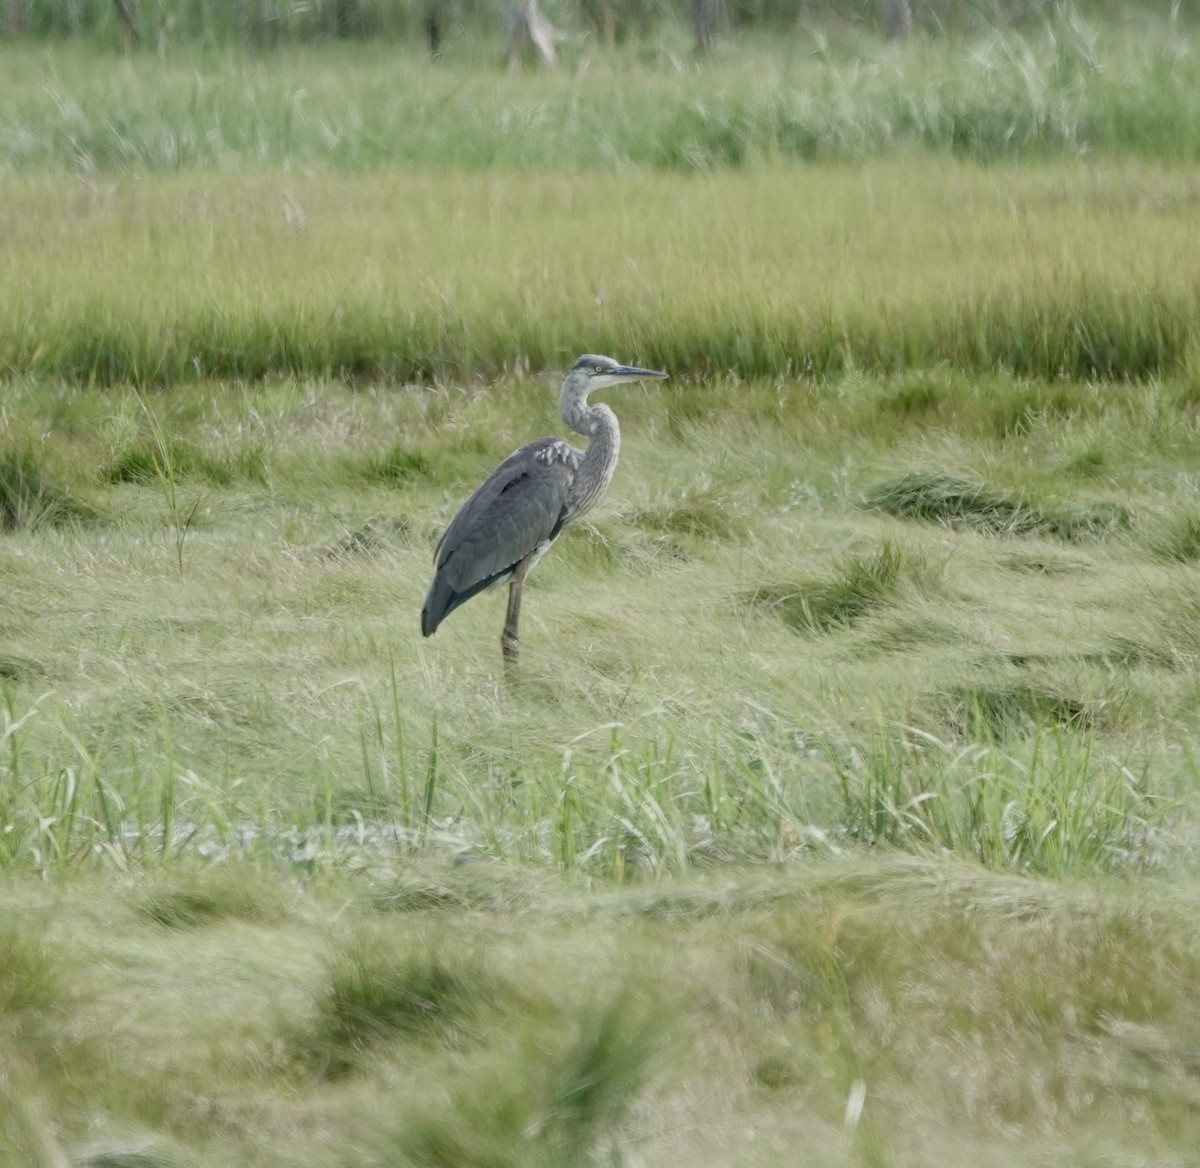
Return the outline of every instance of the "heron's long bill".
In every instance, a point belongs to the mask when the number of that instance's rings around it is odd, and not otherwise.
[[[666,372],[647,369],[638,367],[622,365],[611,371],[607,376],[626,378],[630,380],[643,379],[665,379],[670,375]]]

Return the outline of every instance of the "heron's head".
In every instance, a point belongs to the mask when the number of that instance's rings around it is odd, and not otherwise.
[[[665,372],[621,364],[608,357],[597,355],[585,355],[580,357],[571,370],[571,374],[582,374],[589,392],[606,387],[645,379],[649,380],[664,379],[669,375]]]

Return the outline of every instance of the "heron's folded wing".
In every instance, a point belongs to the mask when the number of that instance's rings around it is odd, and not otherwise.
[[[451,610],[509,573],[541,544],[556,537],[564,522],[570,485],[580,458],[578,452],[561,440],[546,438],[527,445],[507,458],[465,503],[440,539],[435,556],[436,571],[426,607],[434,628]]]

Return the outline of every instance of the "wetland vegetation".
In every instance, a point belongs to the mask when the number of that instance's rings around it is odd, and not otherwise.
[[[1200,730],[1200,193],[1197,40],[1183,6],[1147,8],[1136,23],[1103,6],[1055,9],[1002,27],[975,20],[893,44],[816,6],[786,31],[740,26],[703,59],[669,20],[615,46],[573,36],[556,76],[496,70],[499,43],[464,33],[434,62],[410,42],[284,38],[273,48],[183,35],[125,52],[113,24],[38,27],[0,47],[0,870],[0,1166],[769,1165],[826,1165],[1191,1163],[1200,1134],[1200,954],[1195,857]],[[473,599],[427,642],[416,625],[437,534],[476,483],[514,447],[559,426],[557,377],[584,350],[671,370],[669,383],[613,390],[623,456],[607,499],[541,563],[526,592],[520,677],[507,684],[499,662],[503,596]]]

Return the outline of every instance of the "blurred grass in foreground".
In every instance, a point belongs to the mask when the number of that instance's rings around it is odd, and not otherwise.
[[[564,1168],[603,1163],[768,1166],[791,1162],[800,1141],[815,1166],[976,1162],[992,1168],[1053,1162],[1077,1168],[1150,1156],[1157,1165],[1186,1166],[1196,1142],[1194,1059],[1200,978],[1192,884],[1133,889],[996,877],[953,861],[862,855],[849,862],[742,871],[596,896],[505,866],[418,866],[305,888],[256,868],[177,868],[158,879],[116,886],[84,877],[61,887],[10,883],[0,895],[8,919],[0,929],[0,1163],[21,1168],[282,1166]],[[146,911],[193,899],[210,903],[204,920],[164,923]],[[266,915],[226,890],[250,887]]]

